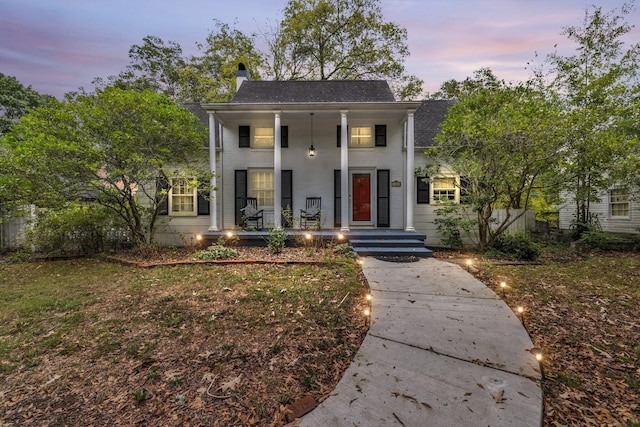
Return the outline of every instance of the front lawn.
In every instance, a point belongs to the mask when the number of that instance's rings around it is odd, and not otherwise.
[[[506,265],[495,261],[481,260],[477,263],[479,278],[485,282],[515,310],[519,306],[525,307],[524,321],[535,346],[543,348],[545,355],[543,366],[545,375],[543,383],[545,398],[545,425],[552,426],[618,426],[640,426],[640,253],[595,253],[582,256],[573,256],[557,253],[549,253],[537,264]],[[509,286],[503,291],[499,285],[503,280]]]
[[[318,401],[331,392],[356,353],[368,327],[362,312],[366,306],[367,285],[356,262],[346,259],[323,264],[301,265],[252,264],[164,266],[146,269],[95,259],[0,264],[0,425],[283,425],[285,406],[309,392]]]

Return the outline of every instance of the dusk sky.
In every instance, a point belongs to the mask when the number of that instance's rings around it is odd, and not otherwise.
[[[82,86],[89,89],[94,78],[119,74],[129,62],[128,51],[132,44],[141,44],[143,36],[151,35],[179,43],[186,55],[196,53],[195,43],[204,41],[216,18],[237,28],[246,34],[266,32],[280,20],[286,0],[19,0],[0,0],[0,73],[16,77],[24,86],[31,86],[34,90],[59,97]],[[445,80],[466,78],[482,67],[490,67],[498,77],[508,80],[524,80],[528,76],[527,63],[539,53],[538,63],[557,46],[558,52],[571,55],[575,48],[561,33],[563,27],[582,24],[586,7],[595,3],[607,11],[621,8],[622,0],[381,0],[385,20],[394,22],[407,29],[410,55],[405,64],[407,72],[425,80],[424,91],[435,92]],[[627,39],[627,43],[640,41],[640,29],[635,27]],[[636,10],[626,18],[633,25],[640,25],[640,12]],[[257,43],[261,49],[262,37],[258,35]]]

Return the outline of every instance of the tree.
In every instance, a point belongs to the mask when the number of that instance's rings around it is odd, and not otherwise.
[[[448,167],[468,181],[467,198],[477,215],[478,225],[479,249],[492,246],[493,242],[520,216],[512,213],[514,209],[528,209],[533,192],[543,175],[553,171],[562,150],[562,141],[553,125],[562,116],[556,104],[532,82],[515,85],[509,85],[497,79],[489,69],[477,71],[474,79],[468,79],[455,85],[451,81],[443,91],[456,87],[458,102],[451,107],[436,138],[437,146],[425,153]],[[495,208],[506,209],[506,215],[501,223],[493,224],[492,214]]]
[[[55,98],[49,95],[42,95],[32,89],[23,85],[14,77],[5,75],[0,72],[0,135],[8,132],[18,119],[29,110],[45,104]]]
[[[248,36],[224,23],[214,19],[215,29],[209,32],[205,43],[196,44],[202,54],[184,58],[182,49],[178,43],[171,41],[165,42],[161,38],[153,36],[144,36],[142,45],[133,45],[129,51],[130,63],[125,70],[116,76],[111,76],[106,79],[96,78],[93,83],[100,89],[110,86],[126,89],[149,90],[163,94],[179,102],[229,101],[236,92],[235,75],[239,62],[246,65],[253,79],[259,79],[259,70],[263,67],[264,61],[262,54],[255,49],[255,35]]]
[[[145,36],[142,45],[133,45],[128,52],[131,62],[126,69],[117,76],[110,76],[108,84],[125,89],[150,90],[163,94],[173,99],[179,99],[181,95],[179,76],[181,71],[185,68],[186,64],[182,54],[182,49],[178,43],[172,41],[164,42],[161,38],[153,36]],[[104,83],[99,79],[93,82],[105,87]]]
[[[236,91],[236,72],[240,63],[244,64],[253,80],[257,80],[261,77],[259,73],[265,64],[264,55],[255,48],[255,34],[248,36],[238,30],[218,20],[214,20],[215,30],[208,33],[205,44],[199,43],[197,45],[202,54],[193,56],[189,60],[186,67],[180,72],[180,80],[183,92],[189,100],[196,102],[210,101],[217,102],[230,101]]]
[[[284,11],[284,17],[278,29],[269,41],[270,72],[276,80],[386,79],[391,81],[397,95],[403,99],[415,97],[421,92],[422,82],[414,76],[405,75],[404,59],[409,55],[406,30],[393,23],[384,22],[378,0],[290,0]]]
[[[564,27],[563,34],[578,45],[576,55],[562,56],[557,53],[551,54],[548,58],[552,67],[553,89],[562,95],[567,115],[563,123],[567,137],[565,155],[561,170],[565,191],[572,195],[576,211],[576,221],[579,231],[595,219],[590,207],[591,202],[598,201],[598,193],[614,184],[624,185],[638,173],[630,173],[629,161],[634,151],[637,159],[638,135],[633,133],[628,117],[637,117],[637,99],[638,77],[638,61],[640,57],[640,44],[635,44],[626,50],[622,38],[633,28],[623,19],[633,8],[629,5],[623,5],[620,11],[603,12],[601,7],[586,9],[581,27]]]
[[[79,96],[74,100],[36,109],[25,115],[2,140],[3,151],[0,163],[11,164],[9,181],[14,183],[24,201],[54,207],[76,200],[92,200],[112,210],[127,224],[134,242],[140,243],[153,240],[154,228],[160,205],[166,194],[157,191],[156,180],[170,165],[191,164],[196,162],[208,135],[199,120],[187,110],[179,107],[167,97],[148,91],[143,92],[113,88],[107,88],[89,96]],[[186,176],[196,177],[205,171],[185,171]]]

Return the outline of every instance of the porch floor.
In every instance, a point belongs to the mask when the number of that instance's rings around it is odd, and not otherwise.
[[[287,236],[286,245],[291,246],[303,246],[307,239],[321,240],[325,244],[332,242],[336,244],[343,243],[349,243],[360,256],[411,256],[425,258],[433,256],[431,251],[424,247],[425,234],[398,229],[357,229],[342,233],[337,229],[306,230],[302,229],[286,229]],[[222,230],[220,231],[208,231],[202,234],[205,244],[213,244],[221,238],[227,239],[230,232],[234,239],[238,239],[238,244],[242,246],[268,246],[269,230],[258,231],[252,230]]]

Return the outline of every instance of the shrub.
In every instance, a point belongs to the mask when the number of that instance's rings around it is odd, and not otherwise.
[[[590,250],[615,251],[621,251],[636,250],[640,249],[640,239],[633,236],[624,236],[607,232],[605,232],[595,228],[589,228],[587,231],[583,232],[578,242],[586,248]]]
[[[276,254],[282,252],[282,250],[285,246],[287,237],[285,229],[280,227],[274,227],[269,230],[267,241],[268,247],[272,253]]]
[[[535,260],[541,255],[542,251],[541,247],[536,243],[531,240],[529,236],[523,233],[516,234],[505,234],[501,235],[495,240],[493,245],[488,252],[488,255],[519,260]]]
[[[345,257],[348,258],[356,258],[359,256],[358,255],[349,244],[343,243],[344,244],[339,244],[331,248],[332,252],[336,255],[340,255]]]
[[[27,235],[28,242],[35,247],[36,251],[50,255],[88,255],[101,252],[106,249],[130,243],[129,235],[122,223],[111,211],[104,207],[94,204],[70,204],[61,209],[39,210],[34,227],[30,229]]]
[[[209,246],[206,250],[198,251],[196,257],[200,260],[215,260],[224,259],[235,258],[239,255],[236,249],[217,244],[215,245]]]
[[[444,237],[440,240],[445,246],[453,248],[459,248],[463,246],[462,232],[466,236],[470,235],[471,231],[478,226],[478,219],[469,218],[468,212],[464,206],[450,204],[442,207],[435,210],[436,216],[434,222],[439,232]]]

